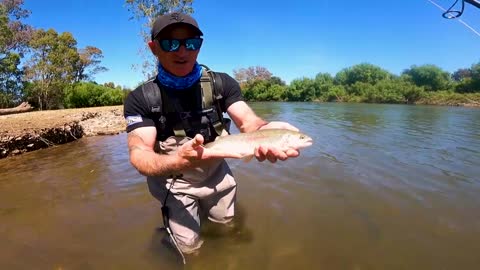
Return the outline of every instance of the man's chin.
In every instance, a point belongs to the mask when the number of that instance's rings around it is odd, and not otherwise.
[[[183,77],[188,75],[192,70],[192,68],[190,68],[182,66],[183,67],[178,67],[174,69],[174,73],[173,74],[178,77]]]

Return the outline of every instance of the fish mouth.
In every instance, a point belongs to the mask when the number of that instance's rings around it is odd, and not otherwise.
[[[307,140],[303,143],[301,147],[303,148],[311,146],[313,143],[313,139],[309,139]]]

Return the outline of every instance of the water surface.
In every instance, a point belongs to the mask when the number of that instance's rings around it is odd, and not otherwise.
[[[302,151],[301,157],[274,164],[231,160],[231,165],[239,186],[236,229],[233,233],[220,233],[214,225],[205,222],[202,233],[206,241],[199,255],[187,258],[186,269],[474,269],[480,269],[480,146],[480,110],[467,108],[391,105],[292,103],[253,103],[253,108],[265,119],[289,121],[313,137],[315,142],[313,146]],[[144,178],[129,165],[125,134],[114,136],[84,138],[69,144],[33,152],[0,161],[0,269],[184,269],[174,251],[162,242],[163,232],[155,230],[162,225],[159,203],[149,194]]]

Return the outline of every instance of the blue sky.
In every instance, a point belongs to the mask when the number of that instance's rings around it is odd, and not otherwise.
[[[305,77],[313,78],[318,72],[327,72],[333,75],[341,69],[364,62],[377,65],[397,75],[412,65],[434,64],[450,72],[480,62],[480,36],[474,33],[458,21],[444,19],[441,15],[442,11],[427,0],[382,1],[378,0],[363,1],[313,0],[280,1],[264,0],[260,1],[244,0],[240,1],[198,0],[193,3],[194,14],[204,34],[204,42],[198,61],[215,70],[233,74],[233,69],[261,65],[288,83],[294,79]],[[140,22],[128,19],[133,15],[127,10],[123,0],[95,0],[71,1],[49,0],[25,0],[24,8],[33,12],[25,22],[37,28],[52,28],[59,32],[72,32],[80,48],[90,45],[102,49],[104,57],[102,64],[110,70],[95,76],[96,81],[102,83],[111,81],[126,87],[135,87],[144,79],[141,70],[132,69],[133,65],[142,63],[142,58],[138,53],[143,43],[140,33]],[[462,20],[480,32],[480,10],[466,3]],[[446,9],[452,4],[455,0],[432,0]]]

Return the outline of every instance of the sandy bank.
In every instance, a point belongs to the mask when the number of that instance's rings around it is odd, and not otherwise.
[[[85,136],[106,135],[113,135],[125,131],[125,121],[123,117],[123,106],[109,106],[107,107],[100,107],[76,109],[53,110],[47,111],[39,111],[0,116],[0,158],[6,157],[73,141]]]

